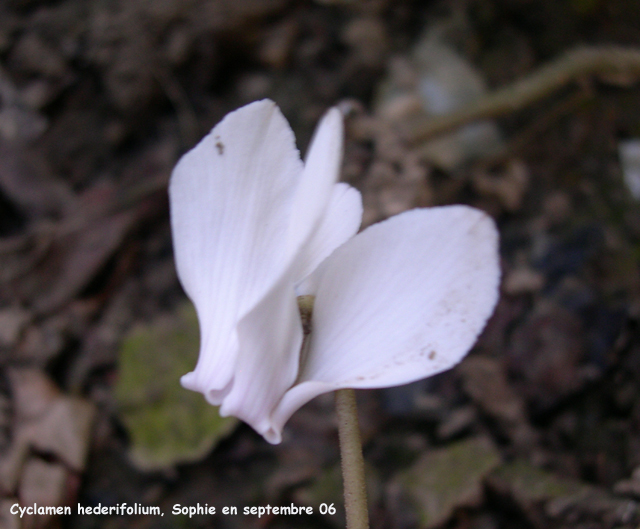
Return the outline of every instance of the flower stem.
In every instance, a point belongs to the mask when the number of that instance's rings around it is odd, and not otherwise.
[[[345,507],[347,524],[347,529],[369,529],[363,454],[358,421],[355,393],[353,389],[342,389],[336,391],[335,397],[338,422],[344,490]]]

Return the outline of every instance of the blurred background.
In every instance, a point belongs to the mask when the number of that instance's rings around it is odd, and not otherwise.
[[[366,225],[411,208],[465,202],[494,216],[501,230],[503,280],[500,304],[473,352],[454,370],[407,387],[358,392],[373,528],[636,528],[640,522],[640,62],[640,4],[634,0],[55,0],[4,0],[0,2],[0,528],[145,529],[345,527],[333,396],[316,398],[291,418],[280,446],[270,446],[247,426],[219,416],[199,395],[180,389],[178,378],[195,365],[199,337],[195,317],[177,281],[173,263],[166,187],[173,164],[228,112],[255,99],[273,98],[291,123],[303,154],[319,116],[338,102],[349,111],[343,178],[363,192]],[[55,506],[158,505],[166,516],[13,516],[9,510],[14,503]],[[314,507],[313,516],[242,516],[243,506],[293,504]],[[240,515],[173,516],[173,504],[191,505],[238,506]],[[319,514],[322,503],[337,506],[337,514]]]

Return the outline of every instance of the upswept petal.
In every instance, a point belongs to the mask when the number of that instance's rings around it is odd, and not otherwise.
[[[239,340],[236,331],[237,322],[258,303],[289,266],[292,258],[287,242],[295,190],[303,169],[291,129],[274,103],[266,100],[250,104],[228,115],[191,151],[181,159],[173,172],[169,188],[173,237],[177,270],[184,289],[196,306],[201,330],[201,349],[196,369],[182,378],[183,385],[190,389],[203,392],[211,403],[219,404],[231,389]]]
[[[484,213],[464,205],[412,210],[370,227],[339,248],[323,262],[318,272],[316,298],[313,312],[310,348],[295,385],[285,395],[274,413],[273,422],[276,428],[281,427],[298,408],[319,394],[341,388],[379,388],[407,383],[439,373],[457,364],[472,346],[497,303],[500,274],[497,230],[492,220]]]
[[[311,144],[303,171],[298,181],[292,205],[288,238],[281,241],[288,244],[289,265],[276,280],[270,290],[237,324],[238,353],[233,381],[225,390],[220,411],[221,415],[234,415],[248,423],[270,443],[280,443],[281,428],[272,426],[271,417],[273,410],[297,377],[302,339],[302,329],[294,288],[295,281],[309,273],[338,246],[357,232],[361,221],[362,206],[359,192],[345,184],[335,184],[339,174],[342,151],[342,116],[338,110],[332,109],[324,117],[318,126]]]
[[[293,252],[297,251],[309,238],[317,228],[333,194],[333,186],[338,180],[342,161],[343,127],[343,120],[341,112],[336,108],[331,108],[322,118],[315,131],[306,156],[302,176],[296,190],[291,218],[289,241]]]
[[[363,210],[361,195],[359,191],[345,183],[338,183],[333,185],[332,192],[327,208],[318,225],[305,244],[296,259],[295,269],[293,273],[295,282],[298,283],[314,271],[322,261],[326,258],[338,247],[354,236],[358,231],[361,225]],[[297,292],[301,295],[305,292]]]

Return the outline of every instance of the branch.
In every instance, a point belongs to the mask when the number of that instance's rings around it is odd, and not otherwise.
[[[609,80],[623,81],[627,82],[640,75],[640,49],[608,46],[606,47],[583,47],[572,50],[524,78],[491,93],[457,112],[445,115],[420,118],[405,127],[404,136],[411,142],[422,142],[435,136],[475,121],[495,117],[519,110],[557,90],[568,83],[585,76],[597,75]]]

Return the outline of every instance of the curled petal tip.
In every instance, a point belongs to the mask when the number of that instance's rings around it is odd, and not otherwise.
[[[273,427],[271,427],[262,434],[265,440],[271,444],[274,445],[280,444],[282,440],[281,432]]]
[[[193,391],[198,391],[195,381],[195,372],[189,372],[181,377],[180,380],[181,385],[186,389]]]

